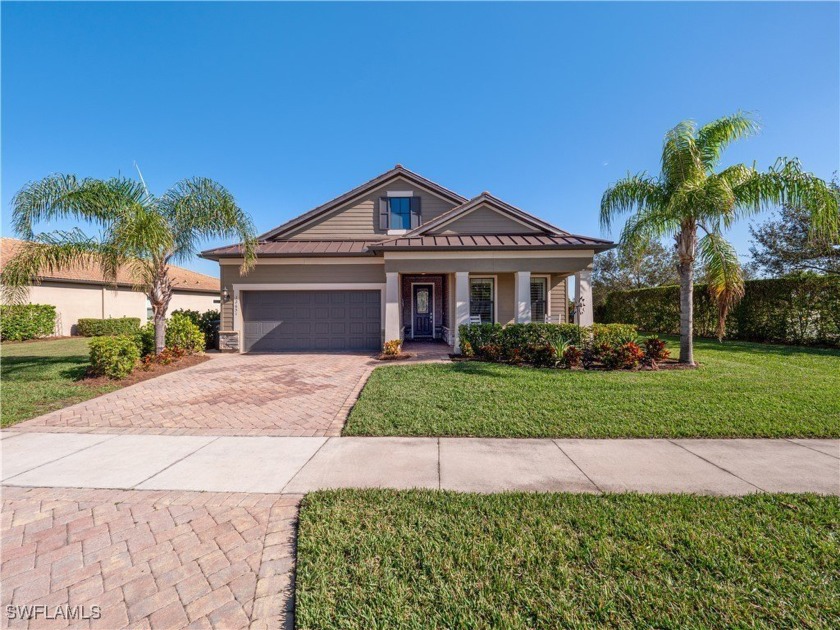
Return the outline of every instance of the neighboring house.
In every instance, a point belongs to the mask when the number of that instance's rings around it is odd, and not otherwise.
[[[575,274],[584,306],[580,316],[580,324],[592,323],[590,276],[594,254],[613,247],[609,241],[567,233],[485,192],[469,200],[398,165],[369,182],[258,237],[257,264],[247,275],[240,275],[241,246],[233,245],[205,251],[201,256],[220,262],[222,294],[221,347],[242,351],[378,350],[386,339],[442,340],[458,348],[458,326],[473,321],[509,323],[537,321],[566,322],[568,278]]]
[[[144,324],[151,316],[151,309],[145,294],[135,289],[129,271],[123,268],[118,272],[116,284],[106,281],[99,269],[75,265],[40,278],[40,283],[28,288],[28,302],[54,305],[57,311],[56,336],[76,334],[77,320],[85,318],[138,317]],[[219,308],[219,279],[175,266],[170,266],[170,274],[175,288],[169,307],[169,312],[178,309],[189,309],[203,311]],[[23,241],[11,238],[1,238],[0,243],[0,273],[7,261],[15,255]]]

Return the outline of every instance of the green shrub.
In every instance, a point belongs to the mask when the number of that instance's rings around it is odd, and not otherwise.
[[[589,327],[592,342],[596,344],[606,344],[612,346],[617,346],[629,343],[634,343],[637,339],[638,335],[637,326],[630,324],[622,324],[618,323],[606,324],[600,324],[596,323]]]
[[[133,336],[139,328],[141,322],[140,318],[128,317],[122,317],[120,318],[99,319],[89,318],[83,318],[78,320],[77,329],[77,333],[82,336],[88,337],[111,336]]]
[[[730,311],[726,324],[728,338],[752,341],[840,347],[840,278],[805,274],[786,278],[746,281],[744,298]],[[679,334],[679,286],[667,286],[657,288],[612,292],[607,297],[603,312],[603,322],[632,322],[641,330],[662,334]],[[709,297],[707,286],[700,284],[694,288],[694,330],[698,337],[715,337],[717,312]]]
[[[0,339],[12,341],[22,341],[35,338],[49,336],[54,333],[56,322],[56,310],[54,306],[41,304],[26,304],[22,305],[0,305]]]
[[[204,335],[198,326],[192,320],[189,316],[182,313],[174,312],[167,323],[165,338],[165,345],[169,348],[180,348],[188,353],[201,352],[205,349],[205,339]]]
[[[102,336],[92,338],[89,345],[90,353],[91,372],[96,375],[103,375],[113,379],[121,379],[132,373],[140,358],[140,354],[133,336]]]
[[[220,312],[214,309],[210,309],[202,313],[196,310],[182,309],[174,310],[172,315],[179,314],[187,316],[193,323],[197,325],[204,335],[205,339],[205,348],[216,348],[218,345],[218,335],[220,320]]]
[[[145,357],[154,354],[155,348],[155,339],[154,322],[148,322],[138,329],[133,336],[136,345],[141,357]]]
[[[595,324],[590,327],[582,327],[572,324],[528,323],[503,326],[499,324],[484,324],[464,325],[459,328],[462,350],[467,355],[465,348],[471,348],[479,358],[494,362],[505,362],[513,364],[528,363],[541,367],[554,367],[560,364],[570,367],[577,366],[582,360],[585,367],[592,367],[610,353],[611,362],[626,367],[633,361],[623,359],[628,353],[635,356],[634,348],[637,337],[637,327],[627,324]],[[564,361],[566,350],[570,347],[581,349],[569,354],[569,359]]]

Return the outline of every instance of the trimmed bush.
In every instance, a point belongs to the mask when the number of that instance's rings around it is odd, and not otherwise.
[[[745,297],[731,310],[726,322],[727,338],[752,341],[840,347],[840,278],[814,275],[802,275],[779,279],[755,280],[745,282]],[[679,334],[679,286],[667,286],[657,288],[612,292],[607,297],[603,312],[603,322],[632,322],[641,330],[662,334]],[[705,285],[696,285],[694,292],[694,330],[698,337],[715,337],[717,315]]]
[[[218,344],[218,334],[220,323],[220,312],[214,309],[210,309],[202,313],[198,311],[186,309],[180,309],[173,311],[172,315],[182,314],[190,318],[193,323],[197,325],[204,335],[205,339],[205,348],[217,348]]]
[[[77,333],[82,336],[88,337],[111,336],[131,336],[137,333],[141,323],[140,318],[128,317],[122,317],[120,318],[99,319],[89,318],[83,318],[78,320],[77,329]]]
[[[527,363],[537,367],[575,367],[581,364],[587,369],[600,365],[606,369],[632,369],[637,367],[646,354],[637,343],[637,328],[628,324],[595,324],[589,327],[581,327],[571,324],[552,324],[532,323],[502,326],[497,324],[463,325],[459,329],[464,356],[471,356],[471,352],[485,361],[515,364]]]
[[[138,329],[135,333],[133,337],[140,353],[141,358],[154,354],[155,348],[155,339],[154,322],[148,322]]]
[[[51,335],[55,332],[56,318],[56,306],[40,304],[27,304],[23,305],[0,305],[0,338],[4,341],[22,341]]]
[[[557,347],[562,347],[569,344],[581,346],[588,335],[588,329],[572,324],[558,324],[530,323],[528,324],[510,324],[506,326],[499,324],[484,324],[462,325],[459,329],[459,333],[462,344],[467,343],[478,353],[483,346],[494,345],[503,349],[519,348],[520,350],[529,346],[543,346],[547,344]]]
[[[195,324],[189,316],[182,313],[174,312],[167,323],[165,338],[165,344],[167,348],[179,348],[188,353],[202,352],[205,348],[205,337],[198,325]]]
[[[596,324],[591,327],[583,327],[573,324],[560,324],[531,323],[527,324],[510,324],[506,326],[495,324],[462,325],[459,329],[461,343],[467,343],[480,354],[480,349],[485,346],[499,346],[501,354],[509,353],[515,348],[521,351],[530,346],[541,346],[550,345],[556,349],[561,349],[569,345],[581,347],[593,336],[598,343],[627,343],[636,340],[636,327],[628,324]]]
[[[119,379],[124,378],[132,373],[140,358],[140,354],[133,336],[102,336],[92,338],[89,345],[90,353],[91,372],[96,375],[103,375],[113,379]]]

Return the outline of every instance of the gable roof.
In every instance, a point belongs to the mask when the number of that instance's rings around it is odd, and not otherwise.
[[[220,289],[220,282],[217,278],[169,264],[170,276],[175,291],[189,291],[205,293],[218,293]],[[101,270],[97,267],[88,267],[84,265],[73,265],[41,276],[42,280],[77,282],[113,286],[113,282],[106,280]],[[8,261],[19,252],[25,241],[13,238],[3,237],[0,241],[0,273]],[[129,269],[123,267],[118,270],[116,281],[117,286],[129,287],[134,286],[136,282]]]
[[[456,204],[460,205],[467,201],[466,198],[427,179],[397,163],[394,168],[343,194],[259,236],[259,241],[276,239],[286,233],[332,211],[341,205],[367,193],[397,177],[401,177],[420,186],[428,189]]]
[[[406,237],[421,236],[446,225],[468,214],[474,210],[484,205],[488,206],[497,211],[546,234],[561,235],[567,235],[568,233],[518,208],[501,200],[485,191],[479,195],[441,215],[431,221],[420,226],[407,234]]]

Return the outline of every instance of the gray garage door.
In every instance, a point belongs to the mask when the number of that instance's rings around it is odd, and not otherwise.
[[[367,351],[381,349],[381,307],[379,291],[348,291],[243,291],[242,303],[244,330],[244,350],[259,352],[307,351]]]

